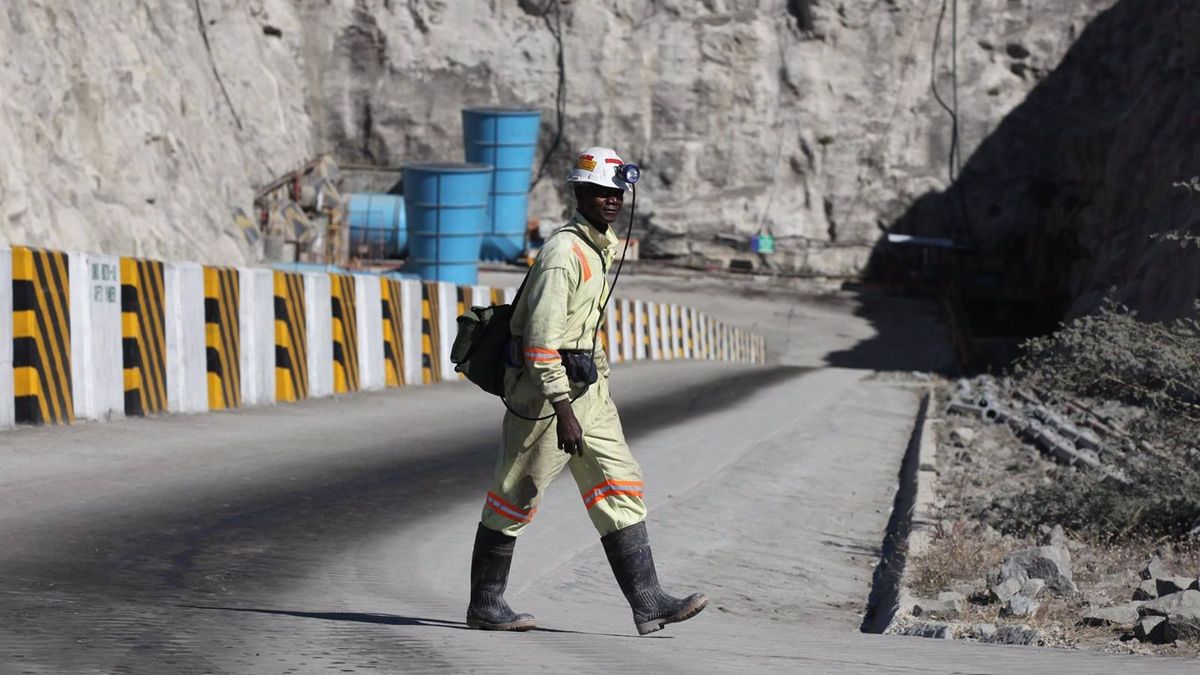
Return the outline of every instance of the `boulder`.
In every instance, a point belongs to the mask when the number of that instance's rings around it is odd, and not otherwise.
[[[936,639],[952,639],[953,635],[952,628],[949,624],[936,622],[918,622],[905,628],[901,632],[902,635]]]
[[[1140,616],[1161,616],[1165,617],[1185,609],[1200,609],[1200,591],[1192,590],[1185,590],[1142,603],[1138,609]]]
[[[1191,641],[1200,641],[1200,606],[1190,606],[1173,611],[1169,614],[1163,628],[1163,639],[1167,642],[1172,642],[1180,640]]]
[[[1033,578],[1026,581],[1021,587],[1020,594],[1032,599],[1036,599],[1046,587],[1046,583],[1043,579],[1037,578]]]
[[[1039,646],[1045,645],[1046,641],[1045,634],[1041,631],[1024,625],[1016,626],[999,626],[993,635],[981,641],[993,644]]]
[[[953,600],[940,600],[920,599],[916,600],[912,612],[914,616],[926,618],[934,618],[944,620],[955,620],[960,617],[963,606],[963,599],[957,594],[951,594],[959,597]]]
[[[1082,623],[1095,626],[1132,626],[1138,622],[1139,618],[1138,607],[1140,603],[1126,603],[1118,606],[1102,608],[1090,607],[1083,617]]]
[[[1024,585],[1019,579],[1009,579],[995,585],[991,589],[991,594],[994,599],[1001,603],[1007,603],[1012,597],[1021,592]]]
[[[1061,546],[1065,548],[1068,546],[1069,540],[1064,529],[1060,524],[1056,524],[1051,530],[1049,536],[1049,544],[1053,546]]]
[[[1029,617],[1033,616],[1040,604],[1035,600],[1020,593],[1012,597],[1001,611],[1001,616],[1014,617]]]
[[[973,428],[965,427],[958,427],[951,431],[950,436],[951,441],[957,446],[962,447],[970,445],[975,438],[977,433]]]
[[[997,631],[997,627],[993,624],[987,623],[975,624],[971,630],[971,636],[977,640],[984,641],[996,635]]]
[[[1139,573],[1140,577],[1144,580],[1148,580],[1172,576],[1158,556],[1154,556],[1148,561],[1146,565]]]
[[[1139,641],[1158,644],[1166,641],[1163,637],[1163,629],[1166,618],[1157,616],[1147,616],[1140,619],[1134,627],[1133,634]]]
[[[1044,579],[1047,590],[1060,595],[1074,594],[1078,589],[1072,579],[1070,551],[1064,545],[1048,545],[1017,551],[1006,556],[1000,569],[999,576],[1001,583],[1015,578],[1022,587],[1028,579]]]
[[[1142,581],[1132,596],[1132,600],[1139,601],[1153,600],[1159,597],[1156,580],[1151,579]]]
[[[1164,596],[1184,591],[1192,587],[1195,580],[1187,577],[1179,577],[1172,576],[1152,579],[1156,585],[1156,589],[1158,597]]]

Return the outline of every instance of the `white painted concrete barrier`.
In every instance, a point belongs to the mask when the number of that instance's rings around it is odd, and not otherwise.
[[[382,294],[379,276],[363,274],[354,274],[357,302],[357,324],[360,388],[364,390],[376,390],[385,388],[386,382],[382,312]]]
[[[208,391],[205,322],[204,274],[201,266],[190,263],[165,263],[164,268],[166,361],[167,409],[172,412],[195,413],[208,411]]]
[[[321,397],[330,395],[334,392],[333,373],[333,355],[331,281],[328,274],[317,272],[304,272],[306,334],[308,350],[307,363],[309,378],[309,397]]]
[[[122,341],[120,270],[118,257],[86,252],[70,252],[68,256],[69,272],[73,406],[78,419],[104,420],[124,417],[124,375]]]
[[[277,360],[278,330],[288,331],[287,321],[277,321],[274,269],[239,268],[237,276],[189,263],[163,263],[163,319],[165,347],[166,409],[173,412],[201,412],[209,409],[276,402],[279,371]],[[59,374],[61,392],[71,388],[76,419],[104,419],[125,416],[126,376],[134,377],[124,368],[121,258],[91,253],[36,252],[57,261],[65,257],[69,269],[70,379]],[[754,333],[717,322],[693,308],[614,297],[606,312],[611,361],[710,358],[763,362],[766,342]],[[403,384],[459,379],[448,356],[457,330],[458,305],[489,305],[495,297],[512,304],[518,288],[495,289],[476,285],[461,290],[453,284],[401,280],[395,289],[400,339],[389,344],[403,354]],[[303,272],[304,327],[302,339],[306,345],[307,397],[319,397],[334,394],[332,279],[327,272]],[[383,292],[380,276],[354,274],[359,389],[382,389],[393,381],[384,354]],[[13,295],[0,292],[0,428],[15,423]],[[237,352],[242,397],[224,381],[217,402],[210,395],[211,380],[232,371],[232,363],[208,373],[208,348],[219,358]],[[10,248],[0,248],[0,291],[12,288],[13,260]],[[206,301],[226,309],[222,319],[206,316]],[[71,412],[61,405],[50,421],[69,422]],[[238,287],[236,320],[232,320],[232,301],[221,300]],[[205,279],[220,281],[220,288],[207,300]],[[28,397],[40,396],[37,383],[30,379]],[[24,272],[39,284],[46,283],[41,272]],[[44,410],[31,412],[29,422],[48,417]]]
[[[660,351],[662,360],[670,360],[674,359],[674,351],[672,345],[672,335],[670,313],[670,306],[659,302],[659,323]]]
[[[239,323],[241,339],[240,363],[242,398],[245,405],[269,404],[275,402],[276,378],[275,318],[274,309],[274,276],[272,270],[259,268],[239,268]]]
[[[422,286],[420,281],[401,280],[401,303],[405,377],[405,381],[411,385],[422,385]]]
[[[633,333],[634,339],[633,350],[633,358],[636,360],[645,360],[650,358],[650,354],[647,352],[646,345],[647,327],[643,318],[645,315],[645,303],[640,300],[634,300],[631,302],[633,315]]]
[[[437,318],[439,325],[438,335],[440,340],[439,351],[443,380],[458,379],[458,374],[454,372],[454,366],[449,357],[450,349],[457,331],[457,296],[456,287],[453,283],[445,282],[438,282],[438,305],[442,310]]]
[[[627,361],[635,360],[634,329],[634,318],[631,314],[633,310],[633,304],[626,298],[618,298],[613,301],[619,303],[621,319],[619,328],[622,338],[622,348],[621,352],[622,360]]]

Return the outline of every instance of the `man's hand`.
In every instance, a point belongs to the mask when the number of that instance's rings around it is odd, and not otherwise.
[[[569,454],[581,456],[584,448],[582,427],[575,416],[569,399],[564,399],[553,404],[557,419],[556,428],[559,448]]]

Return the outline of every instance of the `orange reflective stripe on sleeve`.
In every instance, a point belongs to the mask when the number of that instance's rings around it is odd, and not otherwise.
[[[572,251],[580,261],[582,269],[583,279],[585,282],[589,280],[591,276],[590,266],[584,253],[577,243],[573,243],[572,246]]]
[[[516,522],[526,523],[530,522],[537,509],[525,510],[519,508],[492,492],[488,492],[486,498],[486,505],[498,514]]]
[[[590,509],[598,502],[611,496],[622,495],[627,495],[639,497],[643,497],[643,481],[627,481],[607,480],[593,487],[581,496],[586,508]]]
[[[528,347],[524,349],[524,356],[527,361],[539,361],[541,362],[559,360],[561,357],[557,351],[536,347]]]

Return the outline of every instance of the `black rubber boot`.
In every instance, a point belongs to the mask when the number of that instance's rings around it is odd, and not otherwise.
[[[660,630],[667,624],[684,621],[694,616],[704,609],[709,600],[703,593],[695,593],[682,600],[666,594],[660,587],[644,523],[638,523],[605,536],[601,540],[617,581],[632,609],[634,621],[639,634],[643,635]]]
[[[531,614],[516,614],[502,597],[506,587],[516,538],[489,529],[480,524],[477,531],[472,558],[470,603],[468,608],[466,622],[469,627],[486,630],[511,631],[525,631],[536,627],[536,620]]]

